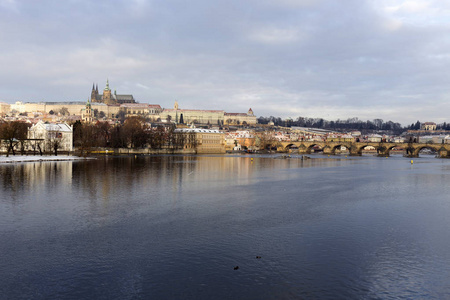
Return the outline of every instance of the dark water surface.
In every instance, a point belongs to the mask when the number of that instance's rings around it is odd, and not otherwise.
[[[368,156],[356,158],[315,156],[309,161],[264,157],[235,156],[158,156],[111,158],[82,162],[45,162],[0,165],[0,299],[400,299],[450,299],[450,160],[427,157],[413,160],[401,157],[380,158]]]

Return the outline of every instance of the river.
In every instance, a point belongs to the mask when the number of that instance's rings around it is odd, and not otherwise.
[[[281,160],[271,156],[244,155],[107,157],[89,161],[45,162],[0,164],[0,299],[392,299],[405,298],[449,299],[450,295],[450,200],[449,192],[450,160],[425,156],[412,160],[399,156],[381,158],[368,155],[362,157],[312,155],[310,160],[302,160],[297,156]]]

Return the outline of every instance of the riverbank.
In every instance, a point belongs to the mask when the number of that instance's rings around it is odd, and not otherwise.
[[[3,163],[13,163],[28,162],[49,161],[71,161],[75,160],[96,159],[91,157],[89,158],[82,157],[76,156],[36,156],[32,155],[28,156],[16,155],[15,156],[11,155],[8,157],[4,156],[0,156],[0,164]]]

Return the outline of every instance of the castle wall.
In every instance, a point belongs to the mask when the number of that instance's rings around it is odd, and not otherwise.
[[[252,115],[244,114],[227,114],[227,112],[224,116],[224,124],[228,124],[232,125],[239,124],[245,124],[252,125],[257,124],[257,120],[256,116]]]
[[[170,119],[174,123],[178,117],[178,122],[180,122],[181,114],[183,115],[183,123],[186,124],[196,123],[199,124],[205,124],[218,125],[219,122],[223,123],[224,119],[224,111],[214,110],[187,110],[181,109],[177,110],[171,109],[164,109],[160,115],[162,120],[166,120]]]
[[[51,111],[57,113],[63,108],[67,108],[70,115],[81,115],[81,110],[86,108],[86,104],[82,102],[66,102],[54,103],[50,104],[48,103],[43,102],[39,103],[18,103],[11,105],[11,109],[21,113],[24,112],[37,112],[48,113]],[[120,109],[120,106],[108,106],[104,104],[92,103],[92,110],[98,109],[98,112],[103,111],[107,117],[112,117],[112,115],[116,116]]]
[[[2,102],[0,102],[0,115],[7,114],[10,112],[11,106],[10,104]]]

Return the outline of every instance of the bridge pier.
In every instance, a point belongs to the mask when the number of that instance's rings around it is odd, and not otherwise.
[[[354,152],[350,152],[349,155],[352,156],[362,156],[362,153]]]
[[[336,153],[334,153],[332,148],[327,146],[323,148],[323,154],[329,155],[333,155]]]
[[[307,149],[304,145],[300,145],[302,146],[298,148],[298,153],[301,154],[310,154],[310,150],[308,153],[308,147]]]
[[[409,158],[415,158],[419,157],[419,151],[415,151],[415,149],[406,149],[406,151],[405,156]]]
[[[389,150],[384,147],[380,147],[382,148],[378,148],[377,151],[377,156],[380,157],[387,157],[391,156],[389,154]]]
[[[356,146],[352,145],[349,149],[349,155],[352,156],[362,156],[362,153]]]
[[[449,157],[448,153],[449,154],[447,150],[445,149],[440,149],[438,152],[438,157],[441,158],[447,158]]]
[[[405,156],[409,158],[415,158],[419,157],[419,151],[421,150],[416,150],[412,143],[409,143],[407,148],[404,150],[406,151]]]

